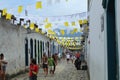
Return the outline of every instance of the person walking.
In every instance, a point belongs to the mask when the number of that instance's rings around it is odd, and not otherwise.
[[[48,62],[49,67],[50,71],[50,74],[54,74],[54,62],[55,64],[54,60],[51,55],[49,55]]]
[[[72,53],[70,56],[71,63],[72,62],[73,64],[74,57]]]
[[[56,65],[55,61],[56,59],[55,58],[55,54],[53,54],[52,57],[54,61],[53,66],[54,64],[54,69],[53,73],[54,73],[56,69]]]
[[[31,59],[31,61],[29,73],[29,80],[37,80],[37,75],[39,70],[39,66],[36,64],[36,60],[35,59]]]
[[[54,54],[55,58],[55,63],[57,66],[58,62],[58,54],[56,53]]]
[[[48,56],[47,58],[46,53],[43,54],[42,63],[45,76],[45,78],[48,74]]]
[[[80,58],[76,58],[75,62],[74,63],[75,66],[77,70],[80,70],[81,69],[80,65],[81,67],[81,62]]]
[[[70,54],[68,52],[66,55],[67,64],[69,62],[70,58]]]
[[[1,80],[5,80],[6,68],[6,66],[8,62],[5,60],[4,55],[2,52],[0,55],[0,72]]]

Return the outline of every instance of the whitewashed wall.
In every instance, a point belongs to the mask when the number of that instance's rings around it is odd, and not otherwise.
[[[8,62],[7,69],[7,73],[9,74],[13,74],[19,72],[20,70],[24,70],[26,68],[25,63],[25,38],[29,39],[28,40],[28,48],[30,48],[30,39],[32,38],[33,40],[37,39],[36,40],[47,42],[48,41],[49,43],[49,39],[46,37],[40,34],[36,33],[26,34],[27,32],[24,28],[16,26],[12,24],[9,23],[11,22],[1,19],[0,20],[0,53],[4,53],[5,57]],[[29,58],[30,60],[30,56],[29,54]],[[48,50],[47,48],[46,50]]]
[[[90,41],[90,45],[88,45],[88,48],[90,52],[88,55],[89,55],[89,63],[88,61],[89,65],[90,79],[91,80],[107,80],[106,77],[107,76],[106,73],[107,66],[106,61],[107,60],[106,53],[107,55],[106,50],[106,42],[105,35],[106,31],[105,30],[105,25],[104,27],[104,31],[101,31],[101,16],[103,15],[105,18],[104,10],[102,6],[102,0],[91,0],[89,7],[90,11],[89,12],[89,18],[90,26],[89,24],[90,30],[89,37]]]
[[[119,74],[120,72],[120,0],[116,0],[115,4],[116,14],[116,23],[117,29],[116,32],[117,30],[118,40],[118,47],[119,59]],[[119,75],[119,80],[120,78],[120,73]]]

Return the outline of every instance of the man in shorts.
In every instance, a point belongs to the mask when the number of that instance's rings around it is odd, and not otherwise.
[[[52,56],[49,56],[48,60],[48,64],[50,69],[50,74],[54,74],[54,58],[53,60]]]
[[[45,78],[48,74],[48,56],[47,58],[46,53],[43,54],[42,63],[45,76]]]

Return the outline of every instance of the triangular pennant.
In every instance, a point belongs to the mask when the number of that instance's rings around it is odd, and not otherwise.
[[[50,28],[48,31],[49,34],[55,34],[55,32],[53,32]]]
[[[35,28],[35,31],[38,32],[39,32],[39,28]]]
[[[45,26],[45,29],[48,29],[49,27],[47,23]]]
[[[73,33],[74,31],[74,33],[78,31],[77,28],[74,28]]]
[[[83,24],[86,24],[87,22],[86,18],[84,21],[83,19]]]
[[[72,26],[75,26],[75,22],[72,22]]]
[[[13,16],[11,14],[7,13],[6,19],[11,20],[11,16]]]
[[[3,16],[7,14],[7,9],[3,9],[2,16]]]
[[[36,3],[36,9],[38,9],[42,8],[42,3],[43,2],[39,1],[37,2]]]
[[[18,13],[21,13],[23,10],[23,6],[18,6]]]
[[[49,23],[45,25],[46,30],[47,29],[52,27],[52,25],[53,24]]]
[[[68,22],[64,22],[64,26],[69,26]]]
[[[64,35],[65,34],[64,30],[60,30],[61,34]]]
[[[82,24],[84,22],[81,20],[79,20],[79,24]]]
[[[34,28],[34,23],[31,23],[30,25],[30,29],[33,30]]]
[[[53,25],[50,23],[48,23],[48,26],[51,27]]]

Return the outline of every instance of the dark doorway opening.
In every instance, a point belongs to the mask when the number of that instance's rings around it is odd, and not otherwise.
[[[33,39],[30,39],[30,58],[33,58]]]
[[[40,57],[39,46],[39,39],[38,41],[38,64],[40,61]]]
[[[42,59],[43,52],[42,51],[43,46],[42,45],[42,41],[40,41],[40,47],[41,59]]]
[[[37,62],[37,58],[36,47],[36,40],[34,40],[34,47],[35,59]]]
[[[28,39],[26,37],[25,42],[25,66],[28,66]]]
[[[49,50],[49,42],[47,42],[48,51],[48,55],[50,55],[51,54]]]
[[[117,40],[116,30],[116,26],[115,21],[116,23],[115,18],[115,0],[108,0],[107,13],[107,53],[108,51],[107,55],[108,59],[107,57],[108,65],[108,80],[119,80],[118,75],[119,77],[119,73],[118,70],[119,72],[118,63],[119,63],[118,60],[118,50],[117,52],[118,49],[116,41],[117,43],[116,39]]]
[[[44,42],[42,42],[43,44],[42,48],[44,53]]]

